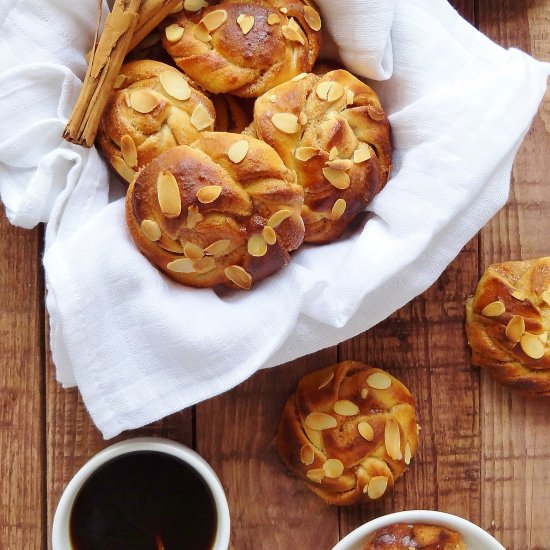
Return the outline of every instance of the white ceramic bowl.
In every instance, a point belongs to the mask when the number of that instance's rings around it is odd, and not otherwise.
[[[153,451],[168,454],[181,460],[192,467],[202,477],[209,487],[215,502],[217,514],[217,530],[212,550],[228,550],[230,535],[230,519],[228,503],[222,486],[214,471],[205,460],[192,450],[181,444],[166,439],[156,438],[135,438],[115,444],[103,450],[92,458],[76,473],[67,486],[60,500],[55,513],[52,530],[52,542],[53,550],[71,550],[69,526],[71,511],[75,500],[83,484],[100,466],[121,455],[138,451]]]
[[[369,536],[379,529],[397,523],[435,525],[444,527],[460,533],[468,550],[506,550],[503,546],[485,531],[476,525],[460,517],[446,513],[434,511],[415,510],[394,513],[377,518],[361,526],[349,534],[336,545],[332,550],[363,550]]]

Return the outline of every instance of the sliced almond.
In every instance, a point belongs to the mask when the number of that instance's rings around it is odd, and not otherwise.
[[[417,434],[419,434],[422,428],[421,427],[419,424],[416,424],[416,428]]]
[[[136,111],[140,113],[145,114],[149,113],[155,109],[159,104],[159,100],[154,94],[147,90],[139,90],[133,90],[130,95],[130,103],[132,108]]]
[[[114,85],[114,90],[122,88],[127,78],[126,75],[122,74],[119,74],[116,79]]]
[[[222,186],[214,185],[210,185],[212,186],[207,186],[203,187],[197,191],[197,198],[201,203],[206,204],[211,203],[218,199],[222,192]]]
[[[237,22],[243,34],[247,35],[253,27],[255,22],[254,16],[245,14],[240,14],[237,18]]]
[[[531,358],[537,360],[542,358],[545,354],[545,346],[537,336],[526,331],[521,338],[520,343],[521,348],[524,352],[527,355]]]
[[[377,499],[383,496],[386,491],[388,484],[388,478],[384,476],[376,476],[371,478],[368,485],[364,490],[367,494],[370,499]]]
[[[323,413],[311,413],[306,417],[305,422],[309,427],[315,430],[324,430],[334,428],[337,426],[337,422],[335,418],[330,415]]]
[[[173,174],[169,171],[162,171],[157,178],[157,195],[159,204],[162,211],[167,217],[176,217],[180,215],[181,211],[181,198],[178,184]]]
[[[374,437],[374,431],[371,425],[367,422],[359,422],[357,426],[358,430],[360,434],[364,439],[368,441],[372,441]]]
[[[208,272],[212,270],[216,267],[216,262],[214,258],[210,256],[205,256],[192,262],[196,272],[202,274]]]
[[[211,35],[209,34],[208,30],[205,25],[201,22],[195,26],[193,30],[193,34],[196,39],[204,43],[209,43],[212,39]]]
[[[131,183],[135,180],[136,173],[122,158],[118,157],[113,157],[111,162],[114,168],[121,177],[129,183]]]
[[[312,429],[306,424],[304,424],[303,427],[305,433],[309,441],[317,448],[324,451],[324,445],[322,433],[321,431]]]
[[[520,340],[525,331],[525,320],[522,316],[514,315],[507,325],[505,333],[507,338],[512,342],[518,343]]]
[[[346,172],[332,168],[323,168],[322,172],[324,176],[335,188],[340,189],[347,189],[351,182],[349,175]]]
[[[248,252],[251,256],[258,257],[263,257],[267,252],[267,244],[265,240],[261,234],[254,234],[248,239],[247,248]]]
[[[505,306],[503,302],[499,301],[495,301],[483,307],[482,313],[484,316],[491,317],[496,317],[502,315],[505,311]]]
[[[215,242],[205,248],[204,253],[210,256],[215,256],[220,255],[227,251],[230,248],[231,242],[229,239],[223,239]]]
[[[210,126],[214,123],[214,119],[206,108],[202,103],[199,103],[193,111],[191,118],[191,122],[198,131],[202,131]]]
[[[309,445],[308,444],[304,444],[301,448],[300,453],[300,458],[301,462],[305,465],[310,465],[314,462],[315,456],[315,454],[313,448]]]
[[[277,100],[277,95],[273,94],[268,97],[268,98],[271,103],[275,103]]]
[[[282,7],[278,10],[283,14],[287,14],[288,13],[288,9],[286,7]]]
[[[547,344],[548,340],[548,332],[543,332],[542,334],[536,335],[543,344]]]
[[[205,254],[203,248],[196,244],[191,242],[186,242],[183,248],[185,256],[193,260],[197,260],[202,258]]]
[[[313,31],[318,31],[321,29],[322,24],[320,16],[318,12],[311,7],[306,5],[304,8],[304,17],[307,23]]]
[[[130,135],[124,135],[121,140],[121,151],[124,159],[127,164],[132,168],[136,168],[138,164],[138,156],[137,149],[135,143],[133,139]]]
[[[330,383],[334,378],[334,371],[330,371],[329,375],[318,387],[319,390],[322,389],[330,384]]]
[[[371,153],[369,147],[365,147],[355,150],[353,156],[353,162],[357,164],[364,162],[370,159],[371,157]]]
[[[171,262],[167,265],[167,269],[173,272],[178,273],[183,273],[187,274],[194,273],[195,269],[193,260],[186,258],[182,258]]]
[[[273,115],[271,119],[272,124],[279,130],[285,133],[290,134],[294,134],[300,129],[300,125],[298,119],[295,115],[288,113],[278,113]]]
[[[399,425],[394,419],[388,419],[385,426],[385,444],[386,450],[391,459],[397,460],[401,460],[403,457],[401,449],[401,435]]]
[[[188,207],[187,222],[187,227],[190,229],[194,229],[197,224],[203,221],[204,217],[199,211],[197,205],[192,205]]]
[[[211,12],[204,16],[201,22],[206,28],[210,32],[214,31],[220,27],[226,22],[228,18],[228,14],[226,10],[222,9],[218,9]]]
[[[302,111],[299,116],[298,119],[299,124],[303,126],[307,124],[308,120],[308,118],[306,114]]]
[[[517,290],[511,293],[511,296],[520,301],[524,301],[527,297],[527,295],[525,291],[523,290]]]
[[[323,465],[323,469],[327,478],[335,479],[339,477],[343,474],[344,470],[344,466],[342,462],[337,459],[332,458],[325,461]]]
[[[323,81],[318,84],[316,88],[316,93],[318,97],[322,100],[329,102],[333,102],[339,99],[344,95],[345,91],[344,87],[340,83],[332,81]]]
[[[346,171],[350,169],[352,167],[353,163],[351,160],[347,159],[337,159],[335,160],[326,162],[326,167],[341,171]]]
[[[390,388],[392,383],[390,376],[385,373],[381,372],[377,372],[372,374],[367,378],[367,382],[368,386],[374,389],[384,390]]]
[[[406,465],[409,465],[411,461],[412,456],[410,443],[408,441],[405,446],[404,459]]]
[[[329,153],[329,160],[331,161],[335,159],[339,156],[339,152],[337,148],[338,147],[332,147]]]
[[[355,96],[354,92],[350,89],[347,89],[346,92],[346,102],[347,106],[353,105],[353,104],[355,100]]]
[[[331,211],[331,220],[336,221],[341,218],[344,213],[346,209],[347,205],[346,201],[343,199],[337,199],[335,202]]]
[[[268,16],[267,21],[268,25],[272,26],[277,24],[280,23],[280,20],[278,15],[273,13]]]
[[[281,27],[281,31],[284,37],[288,40],[297,42],[305,46],[305,40],[301,33],[291,26],[289,25],[284,25]]]
[[[184,32],[184,28],[176,24],[170,24],[165,29],[165,35],[168,42],[173,43],[178,42],[183,36]]]
[[[541,295],[542,300],[548,305],[550,306],[550,289],[546,289]]]
[[[309,73],[303,72],[290,79],[292,80],[290,81],[297,82],[305,78],[308,74]]]
[[[141,225],[141,229],[143,233],[150,241],[154,242],[159,240],[162,234],[159,226],[156,221],[147,219],[142,221]]]
[[[234,163],[240,163],[247,156],[249,149],[249,142],[246,140],[239,140],[230,147],[228,151],[228,158]]]
[[[252,282],[252,277],[245,269],[237,265],[233,265],[228,267],[224,270],[226,277],[236,285],[241,288],[247,290],[251,288]]]
[[[276,212],[270,217],[268,221],[268,225],[274,229],[275,229],[283,222],[292,215],[291,211],[283,209]]]
[[[195,12],[205,7],[208,7],[209,3],[205,0],[184,0],[184,1],[183,5],[185,10]]]
[[[368,106],[367,107],[367,111],[369,115],[372,119],[376,121],[380,121],[384,120],[385,116],[384,112],[380,107],[372,106],[374,105],[370,105]]]
[[[367,398],[369,394],[369,390],[366,388],[362,388],[361,390],[361,394],[360,394],[362,399],[366,399]]]
[[[262,232],[262,236],[267,244],[270,245],[274,245],[277,241],[277,235],[275,231],[271,226],[268,225],[263,228]]]
[[[318,468],[320,469],[312,469],[306,472],[306,475],[308,479],[316,483],[322,484],[321,483],[322,481],[325,476],[325,472],[323,468]]]
[[[172,71],[163,71],[159,76],[160,83],[166,92],[171,96],[176,99],[184,101],[190,98],[192,91],[190,86],[184,76]]]
[[[307,162],[312,158],[320,153],[320,149],[313,147],[300,147],[295,150],[295,157],[299,160],[303,162]]]
[[[351,401],[347,400],[339,400],[334,403],[333,407],[333,411],[340,415],[345,416],[354,416],[360,413],[359,407]]]

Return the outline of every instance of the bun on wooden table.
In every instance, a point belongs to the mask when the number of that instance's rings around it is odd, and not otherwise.
[[[162,153],[179,145],[190,144],[197,140],[202,131],[214,129],[215,111],[211,100],[197,88],[195,84],[179,70],[163,63],[151,60],[136,60],[122,66],[113,92],[103,114],[96,142],[115,170],[129,183],[133,180],[137,171]]]
[[[376,500],[392,488],[396,479],[403,474],[417,450],[418,436],[414,398],[404,385],[386,372],[355,361],[344,362],[307,374],[301,379],[295,392],[286,403],[277,433],[276,444],[280,457],[292,473],[307,483],[307,487],[329,504],[348,505]]]
[[[286,81],[302,72],[311,70],[317,58],[321,44],[321,20],[317,11],[311,6],[299,0],[224,0],[210,6],[205,2],[184,2],[185,9],[169,17],[164,24],[163,45],[179,67],[206,90],[216,94],[229,93],[243,97],[257,97],[274,86]]]
[[[300,214],[303,202],[303,190],[295,182],[295,177],[272,148],[257,139],[236,134],[206,131],[193,145],[177,147],[157,157],[144,168],[128,189],[126,205],[127,222],[133,239],[142,253],[161,270],[176,281],[193,287],[211,287],[217,285],[248,289],[256,282],[276,272],[289,262],[289,252],[299,247],[303,240],[304,228]]]
[[[550,328],[550,256],[537,259],[524,261],[512,261],[490,265],[479,281],[475,293],[466,303],[466,330],[469,344],[472,350],[472,363],[486,369],[499,381],[521,391],[528,396],[550,397],[550,347],[548,339]]]
[[[270,145],[277,151],[287,166],[295,171],[305,192],[304,207],[302,214],[306,228],[305,243],[325,243],[337,239],[387,182],[391,168],[391,144],[389,123],[376,94],[370,87],[345,70],[335,70],[322,75],[304,74],[274,88],[257,99],[254,110],[254,122],[250,132]]]

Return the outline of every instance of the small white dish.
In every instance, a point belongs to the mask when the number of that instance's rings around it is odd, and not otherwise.
[[[476,525],[460,517],[443,512],[422,510],[395,512],[370,521],[356,529],[334,546],[333,550],[364,550],[366,544],[370,535],[379,529],[396,523],[433,525],[441,526],[460,533],[468,550],[506,550],[503,546],[488,533]]]
[[[217,515],[217,530],[211,550],[227,550],[229,546],[230,534],[230,519],[228,503],[222,486],[214,471],[206,461],[194,451],[183,445],[170,440],[159,438],[135,438],[115,444],[103,450],[89,460],[75,475],[71,480],[63,493],[56,510],[52,528],[52,550],[71,550],[72,546],[70,540],[70,520],[72,508],[78,494],[83,485],[98,468],[115,458],[128,453],[143,451],[150,451],[163,453],[179,459],[189,465],[201,476],[208,486],[214,499]]]

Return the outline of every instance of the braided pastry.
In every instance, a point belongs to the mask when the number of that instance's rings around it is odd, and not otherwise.
[[[299,0],[223,0],[218,3],[195,12],[184,10],[167,19],[163,44],[178,66],[204,88],[214,93],[230,93],[243,97],[257,97],[266,91],[300,73],[311,69],[317,57],[321,43],[321,20],[315,9]],[[205,1],[194,6],[207,5]]]
[[[412,548],[416,550],[466,550],[466,546],[460,534],[440,526],[415,524],[414,525],[400,524],[394,524],[378,530],[370,536],[367,545],[363,550],[409,550]]]
[[[304,229],[300,214],[303,201],[303,190],[294,181],[294,175],[284,165],[273,149],[255,138],[228,133],[206,132],[191,146],[180,146],[160,155],[143,169],[128,190],[126,206],[127,222],[134,241],[145,256],[171,278],[189,286],[206,287],[222,284],[247,290],[254,283],[270,275],[288,263],[290,251],[297,249],[303,239]]]
[[[294,169],[305,192],[304,207],[302,214],[306,228],[305,242],[324,243],[340,237],[346,228],[384,186],[388,179],[391,168],[391,148],[389,124],[376,95],[372,89],[345,70],[334,70],[320,77],[314,74],[301,75],[271,90],[256,100],[254,112],[254,129],[256,136],[271,145],[280,155],[287,167]]]
[[[475,293],[466,303],[466,328],[469,344],[472,350],[472,363],[489,370],[496,379],[519,390],[528,396],[539,396],[550,397],[550,349],[548,338],[550,327],[550,256],[528,261],[512,261],[489,266],[477,285]]]
[[[409,391],[399,381],[383,371],[354,361],[347,361],[308,374],[301,379],[295,392],[287,401],[279,427],[276,442],[278,451],[283,461],[294,474],[306,481],[309,488],[329,504],[347,505],[379,499],[402,474],[416,452],[418,439],[414,400]]]
[[[161,153],[179,145],[194,143],[198,138],[202,130],[212,130],[215,119],[215,111],[212,102],[184,75],[178,69],[156,61],[144,60],[130,62],[122,67],[113,93],[106,107],[100,126],[97,141],[104,154],[121,177],[130,183],[134,178],[138,169],[148,163]]]

